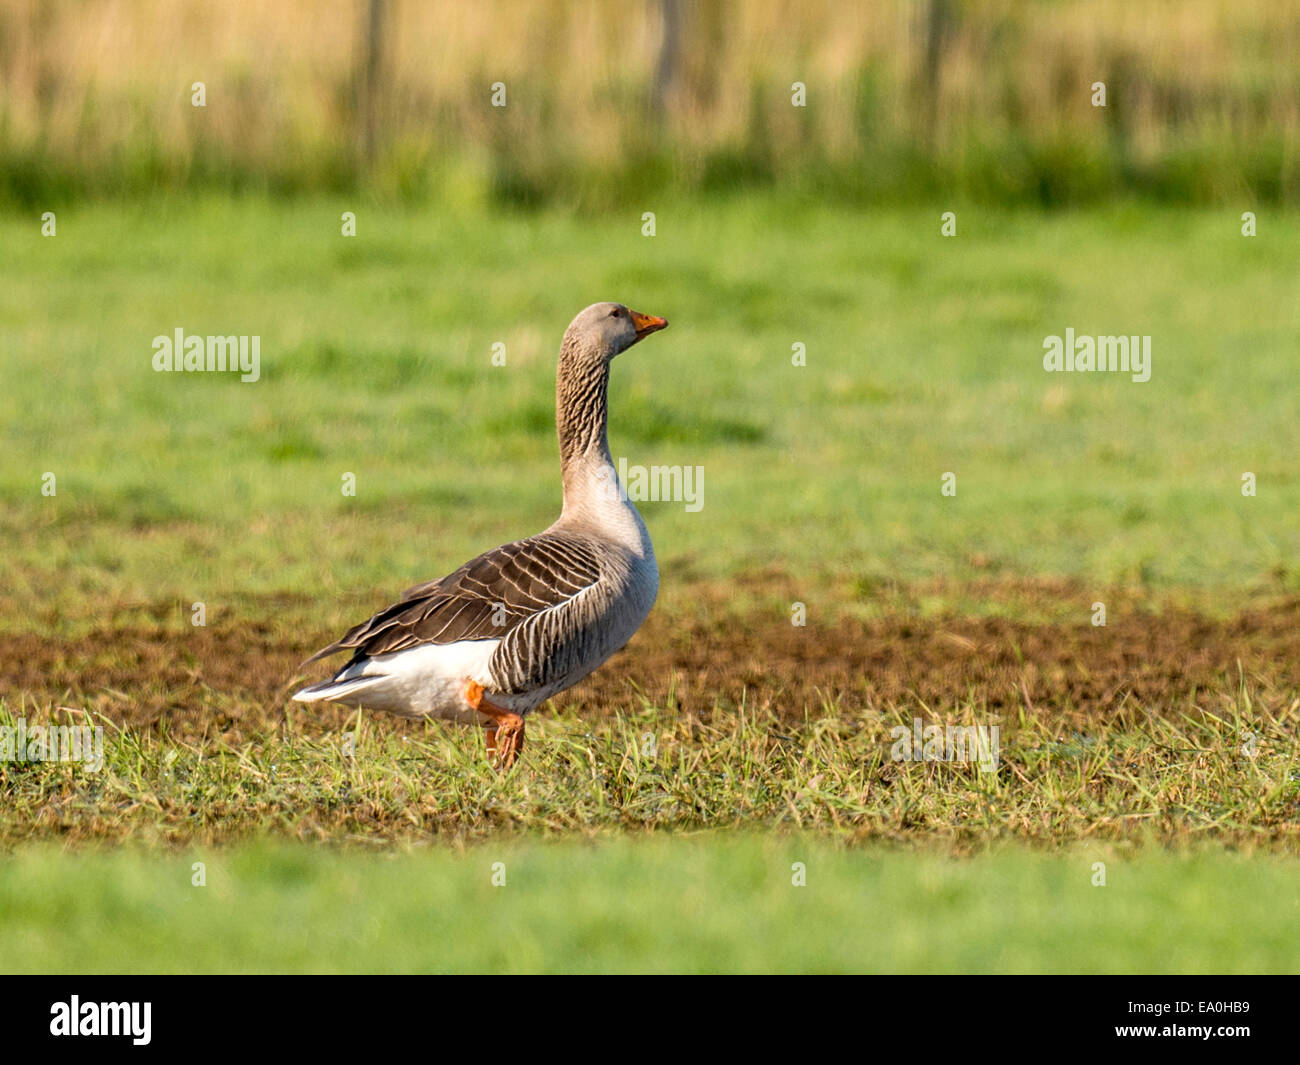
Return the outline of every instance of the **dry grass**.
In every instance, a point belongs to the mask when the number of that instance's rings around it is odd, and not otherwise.
[[[671,78],[655,88],[663,31],[658,3],[567,5],[540,0],[434,5],[397,0],[372,107],[380,130],[375,181],[391,191],[478,197],[483,176],[497,195],[525,201],[567,193],[599,201],[635,195],[656,182],[692,187],[761,180],[796,181],[814,172],[860,191],[900,191],[940,169],[949,192],[990,192],[1015,198],[1066,197],[1148,185],[1173,197],[1223,200],[1247,191],[1272,198],[1298,189],[1294,147],[1300,124],[1300,73],[1291,59],[1300,44],[1300,10],[1277,0],[1199,0],[1185,2],[948,3],[933,75],[928,74],[926,5],[899,0],[852,6],[825,1],[687,4]],[[362,90],[364,4],[92,3],[9,0],[0,5],[0,142],[10,160],[11,195],[82,186],[105,190],[190,182],[320,188],[349,185],[358,178],[367,98]],[[489,107],[489,87],[498,80],[508,86],[508,108]],[[1107,81],[1109,107],[1092,107],[1090,85]],[[794,81],[808,84],[808,108],[789,106]],[[190,106],[190,85],[207,84],[207,108]]]
[[[513,829],[589,835],[622,829],[784,828],[965,850],[1008,838],[1057,847],[1081,841],[1216,842],[1294,852],[1300,843],[1296,729],[1300,717],[1296,601],[1220,619],[1171,608],[1158,615],[1131,615],[1101,629],[1073,622],[891,615],[799,630],[762,612],[658,612],[628,651],[531,722],[524,762],[506,777],[487,769],[476,731],[287,704],[296,662],[325,636],[217,619],[206,631],[130,624],[69,639],[11,634],[3,686],[9,719],[91,721],[104,725],[107,764],[99,773],[64,764],[0,763],[0,786],[8,813],[0,841],[215,843],[262,835],[379,844],[475,840]],[[991,773],[969,763],[896,761],[893,728],[932,723],[999,727],[1000,761]]]
[[[0,841],[6,847],[42,839],[76,843],[215,844],[264,835],[370,845],[484,839],[508,830],[590,835],[616,830],[801,829],[860,841],[874,839],[963,851],[1010,839],[1054,848],[1082,841],[1178,844],[1211,842],[1292,852],[1300,851],[1300,784],[1295,736],[1300,700],[1269,702],[1246,689],[1206,694],[1197,713],[1156,716],[1136,706],[1082,733],[1047,715],[1002,718],[999,766],[989,773],[970,763],[892,761],[895,726],[912,730],[912,709],[882,706],[849,713],[832,701],[797,723],[743,706],[701,717],[666,705],[587,722],[568,711],[535,720],[523,762],[507,776],[488,769],[475,731],[429,726],[405,729],[363,715],[333,734],[288,714],[282,727],[252,733],[236,746],[214,732],[189,743],[158,730],[106,725],[106,764],[99,772],[57,763],[5,763],[0,769],[7,814]],[[984,710],[967,704],[926,719],[951,724],[989,724]]]

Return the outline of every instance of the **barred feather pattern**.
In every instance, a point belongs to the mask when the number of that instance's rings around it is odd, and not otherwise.
[[[600,580],[601,568],[595,545],[584,538],[550,531],[488,551],[444,578],[408,589],[399,601],[360,624],[308,661],[314,661],[345,649],[355,654],[349,665],[362,658],[397,652],[423,643],[444,643],[505,637],[521,622],[565,604]]]
[[[506,693],[549,692],[572,683],[592,670],[623,644],[630,635],[611,630],[606,616],[609,608],[629,591],[629,568],[620,554],[616,553],[605,557],[601,578],[565,601],[528,617],[510,631],[492,656],[488,668],[492,681],[491,690]]]
[[[563,470],[571,469],[583,455],[595,449],[607,452],[607,429],[609,366],[607,359],[584,348],[575,337],[566,334],[562,344],[557,369],[556,420]]]

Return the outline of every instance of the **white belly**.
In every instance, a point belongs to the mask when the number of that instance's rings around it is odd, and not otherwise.
[[[488,718],[469,707],[465,693],[467,679],[487,684],[487,664],[501,640],[458,641],[450,644],[426,644],[370,658],[344,671],[336,680],[341,682],[360,677],[376,677],[375,681],[336,701],[411,717],[429,716],[469,723],[487,722]]]

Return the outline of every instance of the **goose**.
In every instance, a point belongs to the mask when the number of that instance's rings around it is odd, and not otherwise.
[[[669,323],[663,318],[634,311],[617,302],[600,302],[583,309],[566,328],[559,351],[556,382],[556,422],[561,458],[563,504],[559,518],[542,533],[486,551],[447,576],[409,588],[399,599],[308,659],[304,666],[346,650],[352,658],[328,680],[297,690],[292,699],[305,703],[327,702],[384,711],[411,718],[436,718],[484,726],[488,758],[503,770],[511,767],[524,746],[525,716],[547,699],[575,685],[625,645],[647,616],[658,593],[659,575],[649,533],[639,513],[620,486],[607,443],[607,391],[612,359]]]

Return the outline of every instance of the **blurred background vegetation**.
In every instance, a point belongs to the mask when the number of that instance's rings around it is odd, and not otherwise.
[[[1006,204],[1074,205],[1133,194],[1174,203],[1294,203],[1300,193],[1300,5],[1285,0],[885,0],[851,5],[828,0],[644,0],[574,4],[551,0],[275,2],[0,0],[0,202],[22,205],[183,189],[299,193],[368,191],[392,199],[450,204],[571,205],[586,210],[640,203],[653,192],[773,187],[854,202],[920,201],[935,195]],[[507,107],[490,106],[491,85],[505,83]],[[192,83],[206,84],[206,108],[191,106]],[[791,106],[793,83],[806,83],[807,107]],[[1107,106],[1092,106],[1092,84],[1106,83]]]
[[[664,503],[646,507],[674,588],[771,564],[807,583],[820,573],[840,601],[875,609],[888,581],[1064,575],[1105,583],[1282,591],[1298,586],[1295,363],[1300,5],[1261,0],[920,0],[861,3],[716,0],[249,3],[0,1],[0,502],[0,537],[9,550],[0,613],[30,624],[30,602],[66,602],[93,619],[98,601],[293,589],[401,587],[554,518],[553,345],[575,309],[602,297],[669,315],[674,331],[620,367],[613,399],[614,453],[639,464],[707,465],[709,505],[698,515]],[[153,373],[151,339],[180,325],[192,333],[260,335],[265,375],[255,387]],[[1071,325],[1082,334],[1155,334],[1152,383],[1044,375],[1042,341]],[[961,465],[961,508],[939,506],[938,475]],[[960,237],[941,237],[939,212],[962,204]],[[362,475],[360,499],[339,495],[343,470]],[[59,471],[58,499],[39,494],[41,474]],[[1243,211],[1260,212],[1259,238],[1242,237]],[[1260,476],[1259,498],[1240,495],[1242,471]],[[495,342],[509,346],[508,373],[488,360]],[[360,216],[357,239],[341,235],[344,211]],[[642,235],[645,210],[659,216],[655,240]],[[807,367],[791,366],[792,343],[806,344]],[[44,212],[58,213],[58,239],[45,235]],[[791,106],[794,83],[806,85],[807,107]],[[684,403],[663,382],[690,382]]]

